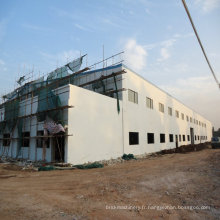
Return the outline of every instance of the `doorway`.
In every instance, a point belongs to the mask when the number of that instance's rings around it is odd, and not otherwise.
[[[54,137],[54,161],[57,162],[64,162],[65,148],[65,137],[62,135],[63,136],[57,135],[55,136]]]
[[[194,129],[192,128],[190,128],[190,132],[191,140],[191,144],[194,144]]]
[[[175,135],[175,138],[176,148],[178,148],[178,135]]]

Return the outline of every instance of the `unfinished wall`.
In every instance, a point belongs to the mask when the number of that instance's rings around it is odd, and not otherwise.
[[[10,145],[11,146],[4,147],[3,145],[3,141],[1,141],[0,146],[0,155],[6,156],[14,158],[16,157],[21,158],[33,160],[33,161],[38,160],[42,160],[43,158],[43,149],[41,148],[37,148],[36,143],[37,130],[38,131],[43,131],[43,122],[37,122],[37,118],[38,117],[35,116],[31,117],[27,117],[23,119],[22,132],[30,132],[30,142],[29,147],[24,147],[22,146],[19,155],[18,152],[18,138],[18,130],[17,125],[14,129],[12,133],[12,139]],[[36,96],[32,98],[28,98],[24,100],[19,103],[19,117],[37,113],[38,100],[38,96]],[[62,106],[64,106],[68,104],[69,96],[69,86],[67,85],[62,87],[61,87],[54,90],[55,94],[60,96]],[[50,162],[53,158],[52,157],[52,140],[50,140],[50,147],[46,149],[46,158],[45,156],[46,161]],[[65,108],[63,111],[63,116],[65,121],[67,122],[67,111]],[[9,133],[6,126],[5,132],[3,133]],[[3,108],[0,112],[4,112]],[[2,134],[1,137],[3,136]]]

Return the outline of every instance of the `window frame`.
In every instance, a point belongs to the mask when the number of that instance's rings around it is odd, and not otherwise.
[[[153,99],[152,99],[148,97],[146,97],[146,107],[150,109],[153,109]]]
[[[136,104],[138,104],[138,93],[130,89],[128,89],[128,101],[132,102]]]
[[[164,113],[164,104],[163,104],[159,102],[159,111],[163,113]]]
[[[172,116],[172,108],[170,107],[168,107],[168,115]]]

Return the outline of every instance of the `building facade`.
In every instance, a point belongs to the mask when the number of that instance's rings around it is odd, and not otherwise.
[[[124,154],[131,153],[135,155],[157,152],[161,150],[174,148],[183,145],[204,143],[210,141],[212,136],[212,126],[211,122],[185,105],[140,76],[121,63],[119,64],[96,70],[86,71],[73,76],[74,78],[54,88],[53,92],[60,100],[59,110],[62,114],[64,125],[65,133],[60,132],[55,135],[49,134],[45,134],[45,121],[39,122],[39,95],[28,96],[19,102],[19,109],[18,118],[23,120],[22,126],[17,122],[13,129],[8,129],[6,124],[1,133],[0,155],[11,157],[23,158],[32,160],[61,161],[74,164],[79,164],[120,157]],[[0,109],[1,121],[5,122],[5,110],[4,105]],[[22,139],[21,147],[18,148],[19,140]],[[22,128],[22,137],[17,134]],[[49,108],[45,112],[55,110]]]

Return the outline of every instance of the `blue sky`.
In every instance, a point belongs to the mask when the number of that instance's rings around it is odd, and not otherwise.
[[[1,0],[0,2],[0,95],[14,88],[15,80],[18,76],[27,73],[34,67],[35,74],[46,73],[82,54],[88,53],[88,65],[102,59],[102,45],[105,45],[105,57],[110,56],[121,51],[125,51],[125,64],[138,73],[211,120],[216,128],[220,126],[220,92],[211,75],[182,4],[181,0],[101,0]],[[220,0],[186,0],[193,19],[212,65],[220,81],[220,43],[219,39],[220,33]]]

